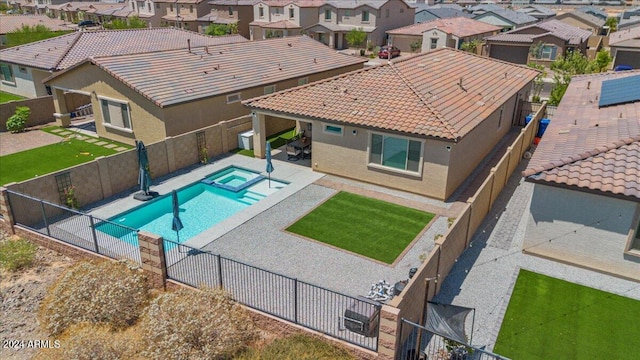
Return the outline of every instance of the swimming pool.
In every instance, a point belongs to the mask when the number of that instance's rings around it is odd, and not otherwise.
[[[223,169],[177,191],[180,207],[180,218],[184,226],[179,233],[179,242],[183,242],[199,234],[240,211],[256,203],[270,194],[284,187],[287,183],[272,179],[269,187],[267,179],[258,173],[234,166]],[[133,209],[110,218],[109,221],[129,227],[149,232],[161,236],[165,239],[178,242],[178,234],[172,230],[173,211],[171,194],[167,194]],[[129,243],[133,241],[137,242],[137,237],[133,237],[119,229],[105,223],[96,225],[96,230],[100,231]],[[221,184],[230,185],[226,187],[214,186],[212,180],[218,180],[228,179]],[[230,187],[242,189],[237,191],[229,190]]]

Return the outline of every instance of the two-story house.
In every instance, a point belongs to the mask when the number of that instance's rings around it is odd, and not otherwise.
[[[129,7],[132,11],[129,16],[136,16],[147,23],[152,27],[156,27],[160,26],[161,22],[161,14],[156,11],[156,7],[153,0],[128,0]]]
[[[318,22],[318,8],[323,5],[326,1],[322,0],[301,0],[297,1],[267,0],[263,0],[255,4],[253,8],[253,21],[249,24],[250,40],[278,37],[283,37],[300,35],[305,27],[310,26]]]
[[[213,0],[208,2],[211,8],[210,13],[204,15],[198,18],[199,28],[199,32],[205,32],[206,28],[211,24],[230,25],[235,24],[237,28],[238,34],[246,38],[250,38],[249,25],[253,20],[254,11],[253,6],[261,1],[259,0]]]
[[[204,0],[152,0],[156,5],[155,12],[161,14],[160,26],[172,26],[183,29],[193,31],[198,31],[198,18],[210,12],[210,5]]]

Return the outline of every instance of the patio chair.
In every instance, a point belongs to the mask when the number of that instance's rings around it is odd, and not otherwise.
[[[309,146],[303,149],[302,156],[303,159],[308,158],[310,159],[311,157],[311,153],[312,149],[310,144]]]
[[[298,160],[301,153],[301,150],[291,145],[286,145],[286,151],[288,158],[288,160]]]

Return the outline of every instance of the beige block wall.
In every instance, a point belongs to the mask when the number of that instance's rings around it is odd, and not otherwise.
[[[401,53],[411,53],[411,44],[417,41],[420,45],[417,50],[419,53],[422,46],[422,36],[404,35],[390,35],[390,43],[394,46],[398,47],[401,51]]]
[[[322,132],[323,122],[313,121],[313,170],[333,174],[416,193],[440,199],[444,198],[447,185],[447,167],[449,163],[449,153],[445,148],[452,143],[437,140],[413,138],[424,142],[423,153],[422,176],[408,175],[381,169],[369,167],[368,150],[370,136],[371,132],[366,129],[348,126],[344,126],[343,137]]]
[[[52,98],[52,96],[46,96],[37,98],[15,101],[11,101],[7,103],[0,104],[0,131],[6,131],[6,121],[14,114],[17,107],[22,106],[30,107],[31,112],[27,122],[27,127],[49,123],[55,121],[53,114],[55,110]]]

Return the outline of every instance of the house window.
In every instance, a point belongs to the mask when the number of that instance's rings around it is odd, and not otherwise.
[[[233,7],[229,6],[228,9],[228,13],[231,17],[233,14]]]
[[[368,22],[369,20],[369,11],[362,11],[362,15],[361,20],[363,22]]]
[[[325,124],[323,127],[323,131],[324,133],[333,135],[342,136],[343,134],[344,127],[342,126]]]
[[[351,16],[351,11],[349,10],[345,10],[344,16],[346,17],[344,18],[347,18]]]
[[[190,5],[189,7],[190,13],[193,13],[193,5]]]
[[[264,9],[263,7],[259,7],[259,18],[263,18],[264,16]]]
[[[325,20],[331,20],[331,10],[329,9],[325,9],[325,17],[324,15]]]
[[[544,45],[541,52],[541,59],[550,60],[555,60],[557,51],[557,47],[553,45]]]
[[[265,95],[273,93],[276,91],[276,86],[275,84],[273,85],[265,86],[264,89],[264,93]]]
[[[289,11],[289,18],[291,18],[291,19],[295,17],[295,13],[294,8],[290,8]]]
[[[284,9],[280,7],[274,7],[274,13],[277,14],[283,14],[283,11]]]
[[[418,173],[420,169],[420,162],[422,145],[420,141],[411,140],[404,138],[397,137],[373,133],[371,137],[370,158],[370,163],[386,167]]]
[[[437,47],[438,39],[436,38],[431,38],[430,49],[436,49]]]
[[[241,101],[241,93],[236,93],[228,95],[227,96],[227,104],[233,103]]]
[[[7,64],[0,64],[0,79],[4,82],[16,83],[15,82],[15,80],[12,69],[11,70],[11,65]]]
[[[124,129],[132,130],[131,124],[128,104],[125,102],[102,98],[99,98],[100,100],[103,119],[104,125],[117,128]]]
[[[308,77],[302,77],[304,78],[299,78],[298,81],[298,86],[299,86],[303,85],[308,84],[309,80],[308,81]]]
[[[386,9],[385,12],[385,17],[388,18],[389,17],[389,13],[390,13],[389,9]]]

